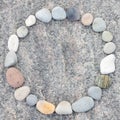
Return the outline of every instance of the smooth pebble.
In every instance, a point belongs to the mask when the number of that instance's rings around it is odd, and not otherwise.
[[[113,36],[111,32],[107,31],[104,31],[102,34],[102,40],[106,42],[109,42],[113,40]]]
[[[17,29],[17,34],[19,38],[25,38],[28,34],[28,28],[26,26],[22,26]]]
[[[36,17],[33,15],[29,15],[27,19],[25,21],[26,26],[31,27],[29,26],[33,26],[36,22]]]

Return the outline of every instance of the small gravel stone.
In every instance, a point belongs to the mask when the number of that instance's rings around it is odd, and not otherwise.
[[[17,57],[14,51],[9,51],[7,55],[6,54],[5,63],[5,67],[9,67],[14,66],[17,62]]]
[[[101,88],[100,88],[96,86],[93,86],[89,88],[88,91],[88,95],[94,99],[96,100],[100,100],[102,96],[102,92]]]
[[[52,16],[50,12],[47,8],[44,8],[42,9],[37,12],[36,13],[35,15],[37,19],[45,23],[49,23],[52,19]]]
[[[110,87],[111,83],[111,80],[109,76],[107,75],[101,75],[97,76],[97,77],[95,81],[95,84],[101,88],[105,88],[103,89]]]
[[[24,82],[24,78],[21,72],[17,69],[13,67],[12,67],[8,69],[6,73],[6,78],[9,85],[14,88],[17,88],[22,86]]]
[[[28,28],[26,26],[22,26],[17,29],[17,34],[19,38],[25,38],[28,34]]]
[[[30,92],[30,88],[28,86],[24,86],[22,87],[21,87],[15,90],[14,96],[16,100],[21,101],[23,100],[28,96]]]
[[[116,49],[116,45],[112,42],[108,42],[110,43],[106,43],[103,49],[104,53],[109,54],[113,53]]]
[[[17,52],[19,44],[19,40],[17,36],[16,35],[12,35],[9,37],[8,44],[8,49],[11,51]]]
[[[36,19],[34,15],[30,15],[30,17],[29,15],[25,22],[26,26],[31,27],[29,26],[33,26],[36,22]]]
[[[66,13],[64,9],[62,7],[58,6],[52,9],[52,15],[53,19],[58,20],[64,20],[66,17]]]
[[[67,15],[67,19],[71,21],[76,21],[80,20],[80,13],[79,9],[78,9],[75,7],[71,7],[67,9],[66,13]]]
[[[82,98],[81,98],[72,104],[72,109],[76,112],[86,112],[90,110],[94,107],[94,100],[90,97],[86,96]]]
[[[47,115],[48,114],[52,114],[55,110],[55,106],[51,103],[48,102],[44,100],[41,100],[37,102],[36,109],[40,112]]]
[[[115,70],[115,55],[113,54],[111,54],[107,56],[101,60],[100,66],[100,70],[101,74],[109,74],[114,72]]]
[[[35,95],[31,94],[26,98],[26,102],[29,106],[33,106],[36,105],[37,101],[37,97]]]
[[[95,32],[101,32],[105,30],[106,29],[106,25],[105,21],[101,18],[95,18],[93,22],[92,27]]]
[[[109,42],[113,40],[113,36],[111,32],[107,31],[104,31],[102,34],[102,40],[106,42]]]
[[[93,20],[93,15],[89,13],[87,13],[83,15],[81,21],[83,25],[88,26],[92,24]]]
[[[66,101],[63,101],[61,102],[57,105],[56,110],[55,110],[57,114],[63,115],[68,114],[72,114],[72,108],[70,103]]]

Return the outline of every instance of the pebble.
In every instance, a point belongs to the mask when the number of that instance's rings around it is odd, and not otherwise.
[[[36,105],[37,101],[37,96],[36,96],[32,94],[31,94],[26,98],[26,102],[29,106],[33,106]]]
[[[93,20],[93,15],[89,13],[87,13],[83,15],[81,19],[82,24],[86,26],[88,26],[92,24]]]
[[[101,88],[96,86],[93,86],[89,88],[88,91],[88,95],[94,99],[96,100],[100,100],[102,96],[102,92]]]
[[[64,101],[60,102],[57,106],[55,112],[56,110],[56,113],[61,115],[72,114],[72,109],[71,104],[67,101]]]
[[[22,26],[17,29],[17,34],[19,38],[25,38],[28,34],[28,28],[26,26]]]
[[[106,25],[105,21],[101,18],[95,18],[92,25],[93,31],[97,32],[101,32],[105,30],[106,29]]]
[[[63,8],[59,6],[58,6],[52,9],[52,15],[53,19],[58,20],[62,20],[66,19],[66,13],[64,9],[65,8]]]
[[[105,88],[104,89],[109,87],[111,84],[111,80],[109,76],[107,75],[99,75],[96,79],[95,84],[101,88]]]
[[[11,51],[17,52],[19,44],[19,38],[14,34],[15,35],[11,35],[9,38],[8,43],[8,49]]]
[[[76,112],[86,112],[90,110],[94,107],[94,100],[90,97],[86,96],[84,97],[83,97],[78,100],[72,104],[72,109]]]
[[[44,100],[41,100],[37,102],[36,109],[40,112],[47,115],[50,114],[52,114],[55,110],[55,105],[53,105],[53,104],[48,102]]]
[[[35,15],[37,19],[45,23],[49,23],[52,19],[52,16],[50,12],[47,8],[44,8],[42,9],[37,12],[36,13]]]
[[[78,9],[75,7],[71,7],[67,9],[66,13],[67,15],[67,19],[71,21],[76,21],[80,20],[80,13],[79,9]]]
[[[21,87],[15,90],[14,96],[16,100],[21,101],[22,101],[29,95],[30,91],[30,87],[26,86],[22,86],[24,87]]]
[[[9,51],[6,56],[4,65],[5,67],[9,67],[14,66],[17,62],[17,57],[15,52],[13,51]]]
[[[101,60],[100,66],[100,70],[101,74],[109,74],[114,72],[115,70],[115,55],[113,54],[111,54],[107,56]]]
[[[6,79],[9,85],[14,88],[17,88],[22,86],[24,82],[24,78],[22,74],[19,70],[14,67],[12,67],[8,69],[6,73]]]
[[[116,45],[112,42],[107,42],[109,43],[106,43],[103,49],[104,53],[109,54],[113,53],[116,49]]]
[[[31,27],[29,26],[33,26],[36,22],[36,17],[33,15],[32,15],[28,16],[28,17],[25,21],[26,26]]]
[[[106,42],[109,42],[113,40],[113,36],[111,32],[107,31],[104,31],[102,34],[102,40]]]

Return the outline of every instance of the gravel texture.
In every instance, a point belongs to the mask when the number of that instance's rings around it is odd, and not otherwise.
[[[120,24],[120,1],[118,0],[53,0],[0,0],[0,120],[119,120],[120,118],[120,63]],[[40,9],[44,7],[51,8],[59,5],[63,7],[68,8],[72,6],[76,6],[80,8],[80,12],[82,16],[86,12],[92,13],[94,17],[102,17],[106,21],[107,25],[107,29],[113,33],[114,37],[113,42],[118,46],[115,53],[117,57],[116,63],[117,65],[115,74],[111,74],[112,80],[112,86],[108,89],[104,90],[102,99],[98,103],[96,100],[94,109],[86,113],[74,113],[70,115],[65,116],[61,116],[56,114],[46,116],[38,112],[34,107],[30,107],[26,105],[25,101],[23,102],[16,101],[14,97],[14,89],[11,88],[6,81],[5,76],[4,60],[6,55],[8,51],[7,46],[8,39],[10,35],[16,32],[17,28],[24,24],[25,19],[31,14],[33,14]],[[84,27],[79,21],[73,22],[67,20],[63,21],[52,21],[48,24],[41,23],[40,21],[37,21],[37,24],[29,29],[29,35],[25,39],[21,40],[19,49],[17,54],[19,62],[17,66],[22,72],[24,74],[26,81],[25,85],[31,86],[31,93],[36,94],[39,99],[44,99],[56,105],[60,102],[64,100],[69,101],[72,103],[83,96],[87,95],[87,91],[90,86],[94,85],[94,81],[99,72],[99,64],[101,60],[105,55],[102,49],[105,43],[101,40],[101,33],[96,33],[92,31],[91,27]]]

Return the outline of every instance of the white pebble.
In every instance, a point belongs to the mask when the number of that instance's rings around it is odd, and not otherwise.
[[[102,40],[106,42],[109,42],[113,40],[113,36],[111,32],[107,31],[104,31],[102,34]]]
[[[30,15],[26,20],[25,22],[26,26],[31,27],[29,26],[33,26],[36,22],[36,19],[34,15]]]

